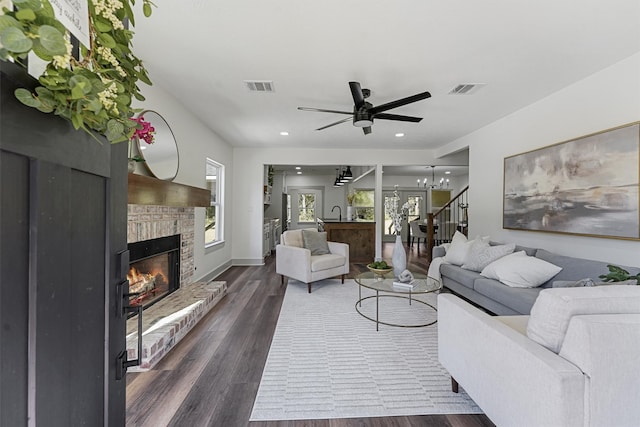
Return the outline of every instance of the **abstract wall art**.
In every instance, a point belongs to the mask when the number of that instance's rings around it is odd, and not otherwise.
[[[624,239],[640,239],[639,187],[640,183],[640,121],[566,141],[532,151],[504,158],[503,228],[508,229],[552,232]]]

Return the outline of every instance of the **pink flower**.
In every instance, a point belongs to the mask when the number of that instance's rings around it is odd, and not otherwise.
[[[143,140],[148,144],[154,143],[155,128],[148,122],[144,120],[144,117],[140,116],[136,118],[129,119],[138,123],[136,127],[132,136],[132,139],[138,138],[138,139]]]

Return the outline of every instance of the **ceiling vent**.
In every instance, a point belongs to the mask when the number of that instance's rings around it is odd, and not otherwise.
[[[477,83],[475,84],[459,84],[449,91],[449,95],[469,95],[474,93],[486,84],[481,84]]]
[[[250,91],[257,92],[275,92],[273,81],[261,80],[244,80],[245,83]]]

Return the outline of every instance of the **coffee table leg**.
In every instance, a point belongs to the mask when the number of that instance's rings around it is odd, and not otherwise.
[[[379,331],[379,292],[380,291],[376,290],[376,331]]]

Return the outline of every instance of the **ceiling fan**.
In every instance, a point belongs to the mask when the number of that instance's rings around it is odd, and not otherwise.
[[[371,103],[364,101],[371,93],[369,89],[363,89],[359,82],[348,82],[354,102],[353,112],[303,107],[298,107],[299,110],[308,111],[344,114],[351,116],[325,126],[321,127],[315,130],[321,130],[352,120],[354,126],[363,128],[364,135],[370,134],[374,119],[392,120],[410,122],[416,123],[421,121],[422,117],[416,117],[384,113],[386,111],[431,97],[430,92],[424,92],[374,107]]]

